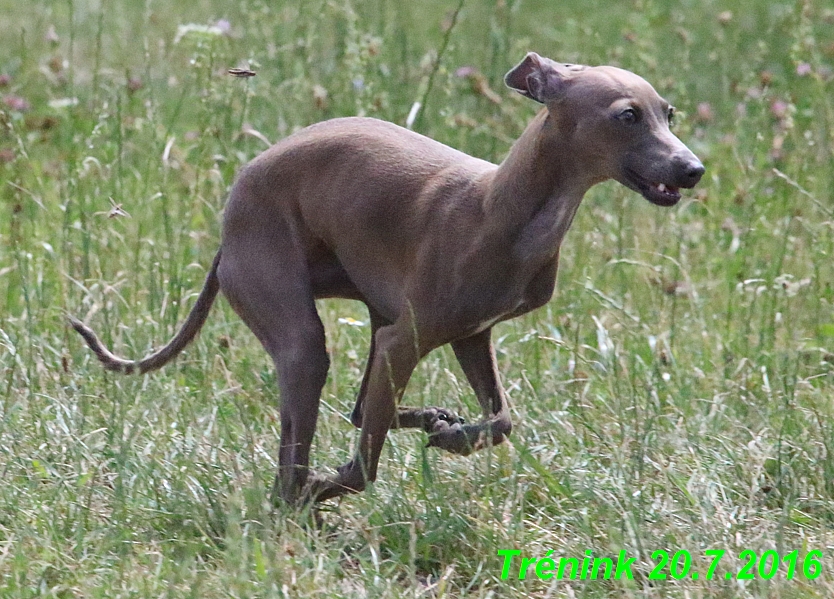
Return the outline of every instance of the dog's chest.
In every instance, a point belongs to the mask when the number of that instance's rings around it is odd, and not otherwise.
[[[549,301],[553,294],[555,287],[556,276],[558,264],[558,252],[553,260],[547,264],[526,283],[522,283],[519,287],[522,290],[518,297],[514,308],[506,318],[510,318],[521,315],[541,307]]]
[[[493,326],[497,323],[519,316],[534,310],[546,304],[552,296],[554,291],[558,261],[558,255],[530,279],[525,281],[513,281],[509,284],[501,285],[504,289],[502,293],[492,294],[493,300],[484,303],[476,310],[471,311],[461,320],[469,322],[467,329],[467,334],[475,334]]]

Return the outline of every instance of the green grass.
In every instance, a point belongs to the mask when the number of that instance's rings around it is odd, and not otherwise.
[[[0,2],[0,75],[9,75],[0,96],[0,597],[830,597],[834,591],[834,11],[825,2],[529,0],[466,1],[451,31],[456,3],[379,0],[194,2]],[[425,450],[422,434],[403,432],[389,436],[377,483],[365,493],[328,506],[323,530],[312,530],[303,515],[271,510],[266,502],[278,453],[277,387],[267,356],[224,301],[219,301],[200,337],[174,364],[148,377],[106,375],[63,317],[70,312],[91,323],[120,354],[138,357],[168,340],[188,311],[218,245],[220,214],[236,171],[271,142],[319,119],[359,113],[403,123],[414,100],[425,100],[419,130],[481,158],[499,161],[535,111],[533,104],[502,89],[501,76],[530,49],[563,61],[620,65],[648,78],[680,111],[677,133],[706,162],[707,175],[679,206],[663,211],[611,182],[589,192],[563,247],[557,294],[544,309],[495,328],[496,346],[516,425],[511,443],[464,459]],[[368,328],[339,323],[344,316],[367,321],[365,310],[353,302],[321,302],[332,362],[312,457],[322,471],[345,462],[357,437],[347,420],[368,348]],[[616,556],[621,549],[637,559],[634,581],[501,580],[499,549],[515,549],[527,556]],[[447,406],[476,417],[476,402],[450,352],[443,349],[424,359],[408,386],[407,403]],[[723,579],[742,550],[824,551],[822,577],[741,581]],[[654,550],[688,550],[702,573],[707,549],[727,549],[717,580],[648,580]],[[227,18],[231,35],[188,34],[175,44],[178,25],[215,23]],[[501,102],[454,71],[475,66]],[[251,66],[259,75],[246,81],[223,74],[234,66]]]

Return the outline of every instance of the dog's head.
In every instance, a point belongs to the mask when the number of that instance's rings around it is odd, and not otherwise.
[[[705,170],[701,162],[669,129],[675,109],[660,96],[648,82],[633,73],[614,67],[591,67],[558,63],[530,52],[522,62],[506,74],[505,83],[512,89],[546,106],[558,127],[559,134],[573,137],[578,158],[589,168],[594,168],[593,178],[599,181],[612,178],[642,195],[652,203],[662,206],[672,206],[680,200],[680,189],[695,187]]]

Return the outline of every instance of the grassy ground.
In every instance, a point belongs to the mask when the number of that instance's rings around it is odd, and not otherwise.
[[[56,2],[0,2],[0,504],[0,597],[830,597],[834,591],[834,105],[834,9],[824,2],[604,0],[466,0],[456,16],[456,3],[371,0]],[[536,107],[503,89],[500,76],[530,49],[567,62],[616,64],[643,74],[681,111],[677,131],[709,168],[699,188],[673,209],[659,209],[612,183],[590,192],[564,245],[557,295],[546,308],[495,329],[499,359],[517,423],[511,443],[465,459],[426,450],[422,434],[403,432],[389,436],[377,483],[367,492],[330,506],[319,532],[294,513],[271,513],[266,501],[277,454],[276,385],[266,354],[222,300],[201,335],[175,364],[149,377],[107,376],[63,319],[67,311],[93,324],[120,353],[138,357],[170,338],[192,303],[218,244],[221,209],[236,170],[271,142],[315,120],[360,113],[403,123],[414,101],[423,101],[418,130],[480,157],[499,162]],[[359,383],[369,339],[363,307],[336,301],[321,303],[332,363],[312,460],[321,471],[346,461],[356,436],[346,419]],[[503,581],[501,549],[519,549],[525,557],[629,555],[636,558],[633,580],[518,580],[518,567]],[[450,352],[441,349],[422,362],[407,390],[408,404],[447,405],[475,417],[477,404]],[[821,577],[786,580],[786,565],[770,580],[735,580],[741,550],[823,552]],[[656,550],[689,551],[701,578],[648,580]],[[705,580],[706,550],[727,550],[714,580]],[[259,75],[247,81],[224,75],[228,67],[252,67]],[[183,24],[216,25],[220,32],[181,31]]]

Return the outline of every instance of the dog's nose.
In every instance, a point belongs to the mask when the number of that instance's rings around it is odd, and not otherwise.
[[[679,187],[692,188],[698,183],[705,171],[705,168],[701,162],[695,155],[688,151],[677,154],[673,159],[674,169],[674,185]]]
[[[698,183],[705,171],[705,168],[701,162],[696,159],[694,162],[691,162],[685,167],[684,174],[691,187]]]

